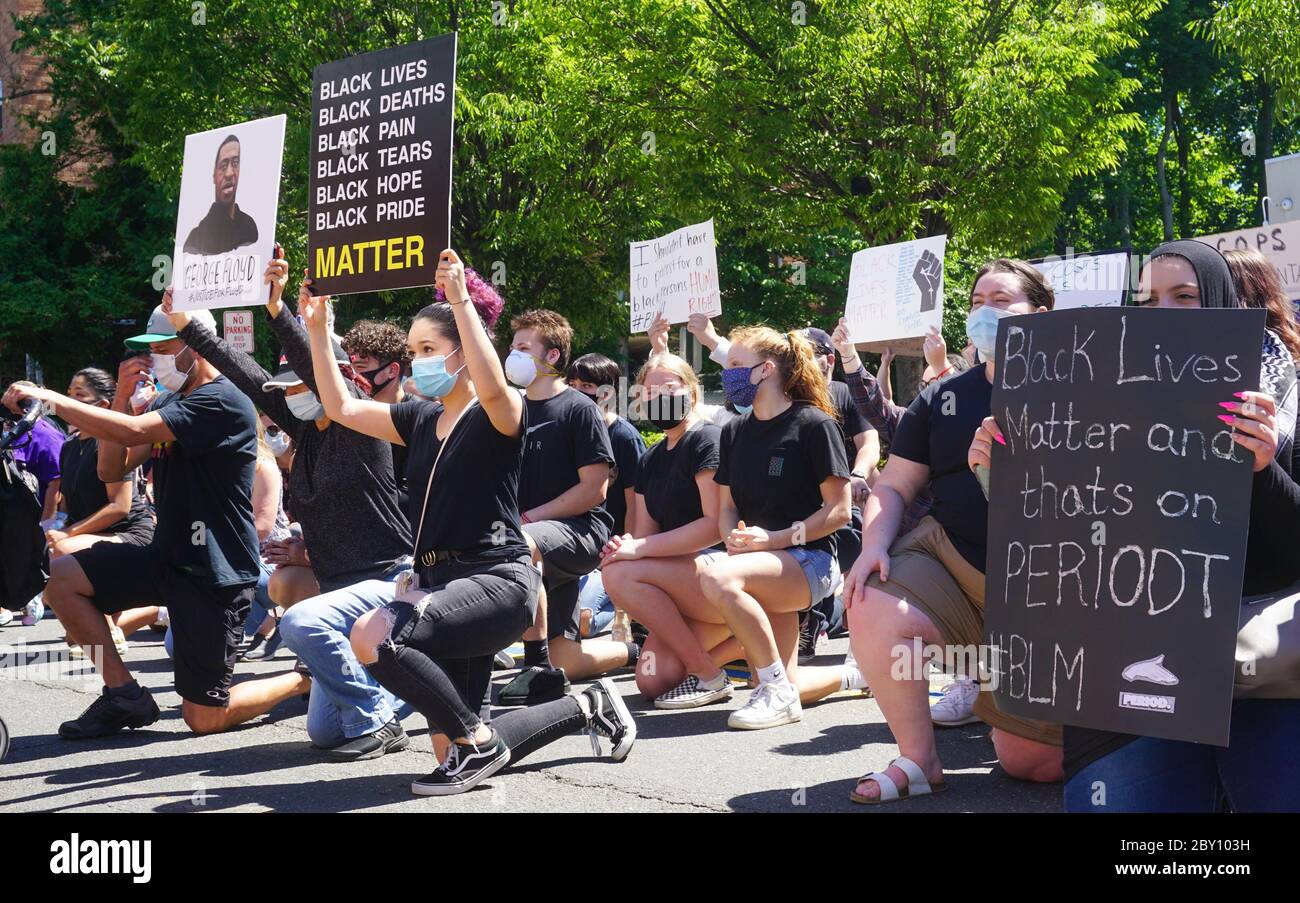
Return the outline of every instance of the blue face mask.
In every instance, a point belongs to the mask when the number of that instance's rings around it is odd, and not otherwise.
[[[743,416],[749,414],[753,409],[752,405],[732,405],[736,413]]]
[[[759,384],[751,383],[752,371],[763,364],[748,367],[737,367],[723,369],[722,380],[725,398],[737,409],[752,406]]]
[[[463,367],[454,372],[447,372],[446,367],[447,356],[438,355],[430,357],[412,360],[412,374],[418,393],[428,398],[440,398],[448,394],[454,388],[458,374]]]

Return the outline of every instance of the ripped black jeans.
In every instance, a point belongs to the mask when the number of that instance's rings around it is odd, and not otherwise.
[[[526,552],[517,559],[462,559],[447,561],[423,572],[422,585],[429,587],[433,598],[418,618],[414,606],[396,601],[386,606],[393,620],[389,638],[379,647],[377,661],[366,667],[382,686],[408,702],[428,720],[431,730],[456,740],[472,736],[488,717],[494,653],[514,643],[533,622],[541,579]],[[505,713],[493,724],[512,753],[512,761],[584,726],[587,718],[573,696],[558,701]]]

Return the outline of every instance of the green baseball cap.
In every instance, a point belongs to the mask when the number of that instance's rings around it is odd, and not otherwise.
[[[177,338],[177,333],[160,305],[151,312],[148,320],[145,333],[125,339],[124,345],[133,350],[148,350],[150,344],[164,342]],[[211,312],[207,310],[197,310],[189,312],[192,319],[203,324],[215,335],[216,331],[216,322]]]

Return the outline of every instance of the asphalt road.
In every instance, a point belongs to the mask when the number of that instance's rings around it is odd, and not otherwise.
[[[174,812],[229,810],[315,812],[365,811],[610,812],[670,811],[1043,812],[1060,810],[1060,785],[1031,785],[1010,779],[997,766],[986,726],[979,724],[939,732],[939,749],[947,771],[948,793],[879,807],[856,806],[847,799],[856,775],[884,766],[898,752],[875,701],[858,695],[835,697],[805,709],[802,723],[759,732],[728,731],[727,711],[742,704],[748,691],[740,689],[733,704],[679,712],[658,712],[637,693],[629,671],[614,676],[638,722],[638,742],[623,764],[593,757],[587,736],[566,737],[497,775],[471,793],[443,799],[416,798],[409,791],[410,778],[429,772],[433,763],[427,727],[418,714],[405,722],[413,739],[409,750],[364,763],[336,763],[310,747],[305,730],[306,701],[291,700],[270,714],[222,735],[192,736],[181,719],[170,666],[159,636],[146,630],[136,634],[126,661],[163,710],[162,720],[147,729],[97,741],[69,742],[57,738],[57,725],[78,715],[100,690],[98,679],[67,675],[58,667],[15,675],[13,655],[0,673],[0,714],[12,737],[10,753],[0,767],[0,813],[40,811]],[[35,627],[0,627],[0,645],[50,654],[63,648],[58,622],[47,619]],[[283,648],[272,662],[240,664],[236,679],[288,671],[293,655]],[[848,646],[843,638],[821,646],[819,663],[836,663]]]

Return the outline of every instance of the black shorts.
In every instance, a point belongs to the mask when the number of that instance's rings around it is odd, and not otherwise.
[[[595,570],[600,561],[600,553],[609,539],[608,531],[598,522],[586,516],[524,524],[523,531],[536,545],[543,560],[543,586],[547,594],[548,639],[563,636],[571,640],[579,641],[579,579]]]
[[[228,703],[236,653],[257,583],[215,587],[210,580],[195,577],[161,563],[153,546],[138,546],[125,543],[101,542],[72,554],[93,587],[92,604],[106,615],[146,605],[167,605],[174,643],[173,656],[175,689],[182,699],[199,705],[224,706]]]

